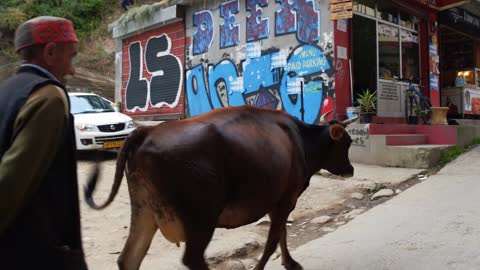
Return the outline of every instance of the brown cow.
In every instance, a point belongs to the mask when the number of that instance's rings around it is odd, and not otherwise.
[[[174,243],[187,242],[182,262],[190,269],[200,270],[209,269],[204,257],[204,252],[216,228],[234,228],[254,222],[269,213],[271,225],[263,255],[255,269],[262,270],[280,241],[282,263],[286,269],[303,269],[288,253],[286,238],[286,222],[290,212],[294,209],[298,198],[307,187],[311,176],[322,168],[336,175],[352,176],[354,171],[348,157],[351,140],[344,127],[339,122],[321,126],[305,124],[283,111],[261,109],[248,106],[242,106],[215,110],[203,115],[183,120],[169,122],[153,127],[139,127],[128,137],[119,153],[112,190],[107,201],[98,207],[92,197],[98,175],[98,165],[85,190],[86,201],[92,208],[102,209],[111,203],[118,191],[125,169],[131,202],[131,224],[128,239],[118,260],[119,269],[138,270],[158,227],[166,239]]]

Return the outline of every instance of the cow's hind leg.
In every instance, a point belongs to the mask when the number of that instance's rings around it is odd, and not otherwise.
[[[154,216],[147,202],[148,198],[148,194],[145,188],[137,184],[133,184],[129,182],[129,190],[131,202],[131,221],[129,234],[124,247],[118,259],[118,265],[120,270],[138,270],[150,246],[152,239],[158,228],[154,218]]]

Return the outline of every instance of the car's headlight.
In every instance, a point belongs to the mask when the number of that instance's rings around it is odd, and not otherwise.
[[[76,124],[75,126],[78,130],[83,132],[85,131],[89,132],[87,131],[94,131],[95,127],[94,125],[88,124]]]
[[[134,121],[129,121],[128,123],[127,121],[126,127],[127,125],[127,129],[134,128],[135,128],[135,124]]]

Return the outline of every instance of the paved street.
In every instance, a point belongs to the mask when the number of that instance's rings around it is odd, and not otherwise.
[[[471,151],[447,166],[436,175],[402,193],[385,203],[369,210],[352,221],[320,239],[314,240],[300,247],[291,255],[304,266],[304,270],[441,270],[445,269],[474,270],[480,269],[480,145]],[[267,269],[282,269],[278,259],[268,264]]]

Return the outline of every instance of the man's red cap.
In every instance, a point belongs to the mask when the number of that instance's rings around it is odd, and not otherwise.
[[[27,47],[38,44],[46,44],[51,42],[56,43],[68,43],[72,42],[74,43],[78,42],[73,26],[72,21],[63,18],[48,16],[41,16],[29,20],[21,24],[17,29],[15,33],[15,40],[14,40],[16,52]]]

